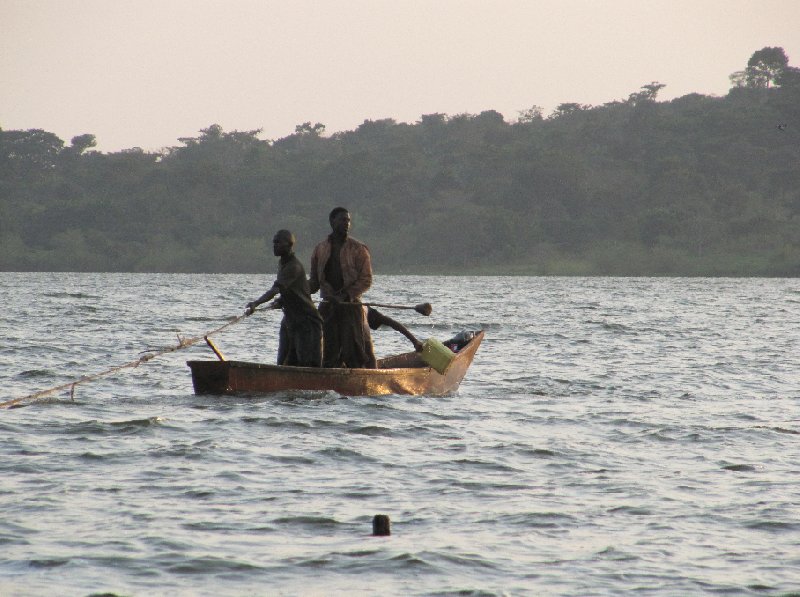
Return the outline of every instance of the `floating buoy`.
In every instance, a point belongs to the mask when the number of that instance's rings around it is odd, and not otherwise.
[[[388,515],[375,515],[373,519],[373,536],[387,536],[391,535],[390,524],[390,520]]]

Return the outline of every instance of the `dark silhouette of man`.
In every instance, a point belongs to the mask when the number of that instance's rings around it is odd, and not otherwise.
[[[295,236],[289,230],[278,230],[273,239],[273,254],[280,258],[277,277],[272,287],[259,298],[247,304],[245,314],[250,315],[257,306],[270,300],[280,294],[280,299],[275,303],[282,308],[284,315],[280,326],[277,364],[282,365],[316,367],[322,366],[322,318],[311,298],[309,285],[304,268],[293,252]]]

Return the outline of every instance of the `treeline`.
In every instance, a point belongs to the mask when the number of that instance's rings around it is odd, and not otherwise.
[[[108,154],[94,151],[95,139],[90,133],[73,138],[69,145],[46,130],[0,130],[0,271],[40,271],[264,272],[274,269],[269,240],[278,228],[290,228],[299,238],[299,252],[306,262],[312,245],[329,232],[327,213],[339,204],[352,210],[355,236],[371,245],[376,272],[646,275],[800,275],[800,70],[789,66],[782,48],[765,48],[755,53],[744,70],[731,75],[732,87],[725,98],[691,94],[665,103],[657,100],[662,83],[649,83],[622,100],[594,107],[566,102],[546,117],[535,105],[510,123],[495,111],[461,115],[428,114],[411,125],[390,120],[366,121],[355,130],[326,135],[322,124],[302,123],[291,136],[269,141],[258,139],[259,131],[225,131],[215,124],[159,153],[132,149]]]

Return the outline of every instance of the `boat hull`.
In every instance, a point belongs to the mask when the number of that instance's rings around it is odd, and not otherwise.
[[[318,368],[282,366],[238,361],[187,361],[191,371],[195,394],[265,394],[294,390],[331,391],[350,396],[372,396],[394,394],[419,395],[444,395],[456,390],[464,377],[484,336],[484,331],[476,332],[474,339],[458,352],[448,368],[441,374],[424,363],[417,353],[412,352],[379,360],[377,369]]]

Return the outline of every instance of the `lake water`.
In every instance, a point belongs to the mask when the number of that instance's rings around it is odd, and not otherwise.
[[[485,329],[486,338],[458,393],[445,397],[344,397],[331,393],[290,393],[265,397],[195,397],[185,360],[215,357],[203,342],[157,358],[21,407],[0,410],[0,595],[399,595],[800,595],[800,279],[702,279],[377,276],[368,300],[398,304],[433,303],[433,315],[385,310],[422,338],[445,339],[464,329]],[[134,361],[145,351],[163,349],[221,326],[272,283],[272,275],[36,274],[1,273],[3,306],[0,312],[0,401],[21,397]],[[227,358],[273,362],[280,314],[263,311],[213,337]],[[409,350],[410,344],[397,332],[382,329],[373,333],[378,356]],[[373,515],[388,514],[393,525],[391,537],[371,537]]]

